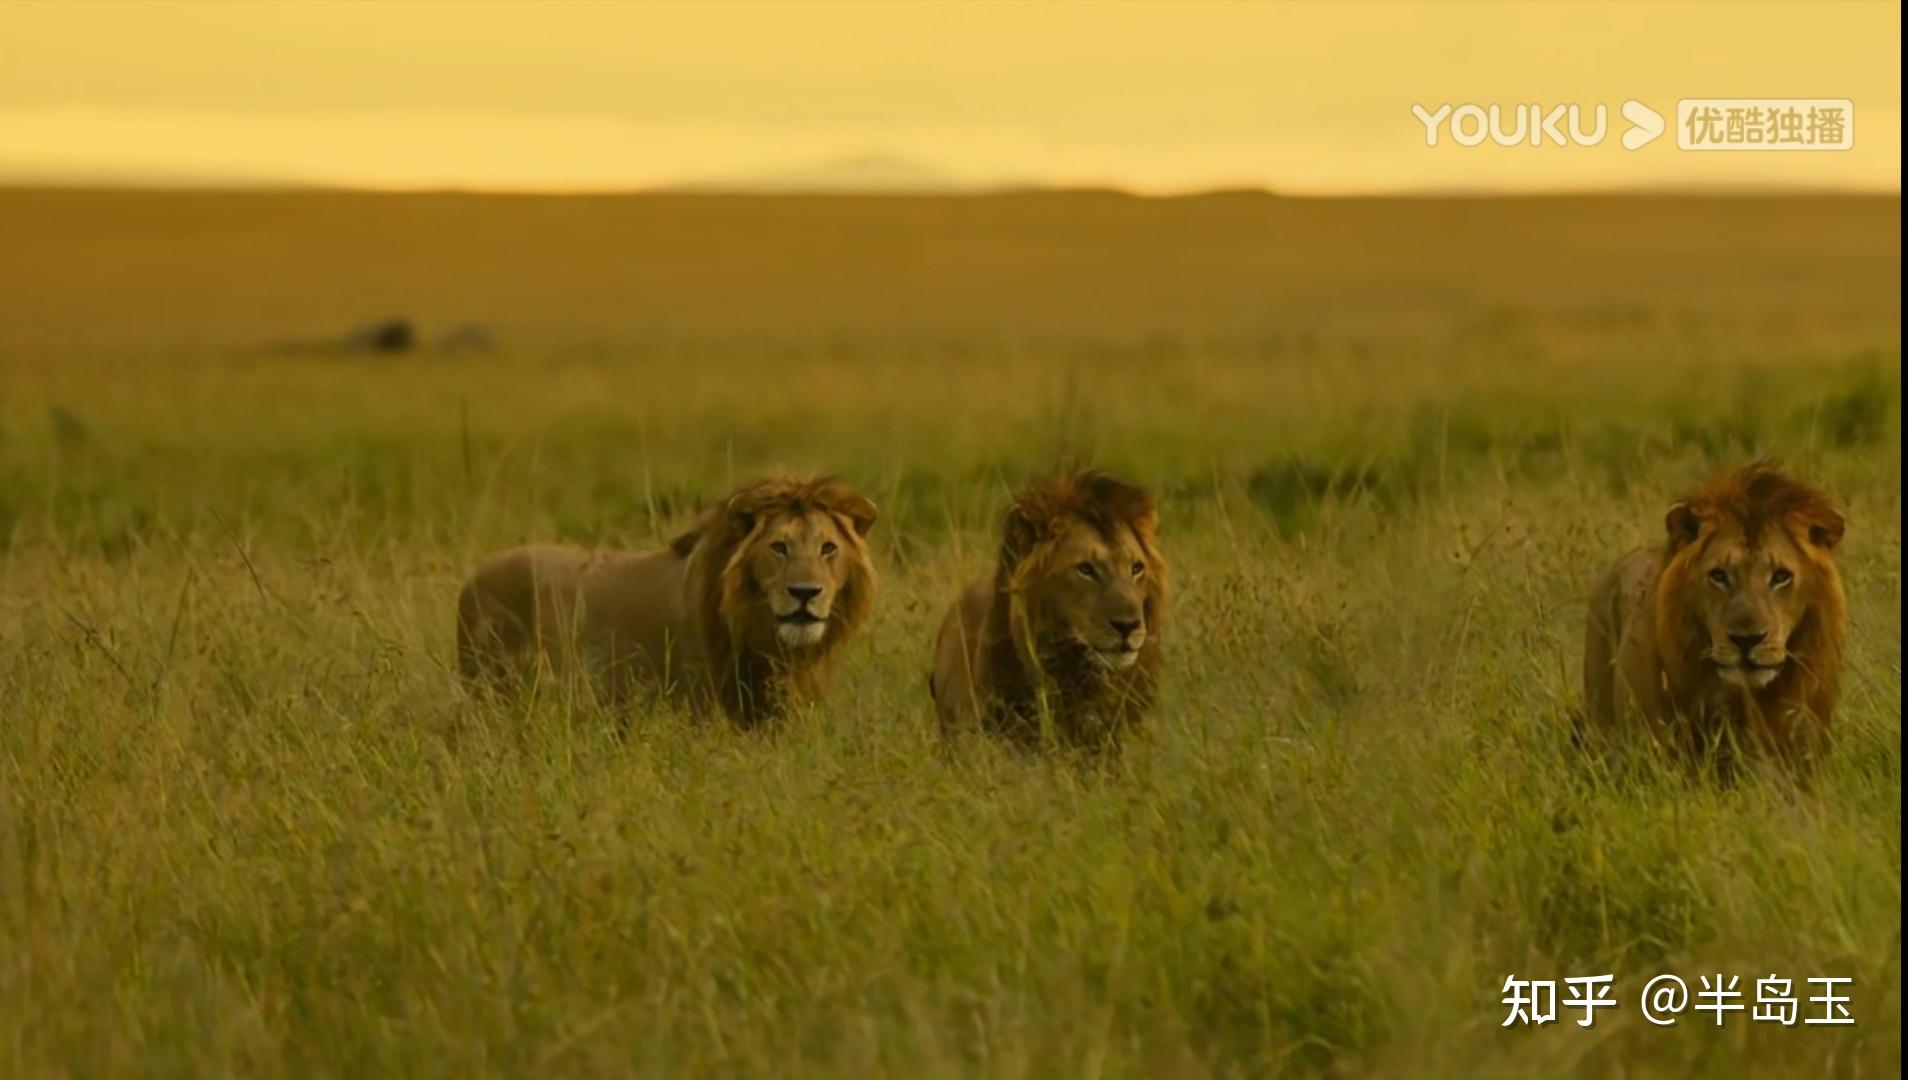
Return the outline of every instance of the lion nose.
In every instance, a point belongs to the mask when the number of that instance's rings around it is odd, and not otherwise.
[[[1765,640],[1767,636],[1766,631],[1750,634],[1729,634],[1730,639],[1742,652],[1747,653]]]
[[[787,585],[787,593],[804,604],[820,596],[823,590],[820,585]]]
[[[1140,619],[1110,619],[1110,624],[1120,635],[1122,642],[1129,641],[1143,627]]]

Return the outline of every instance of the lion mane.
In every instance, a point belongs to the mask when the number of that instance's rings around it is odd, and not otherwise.
[[[994,573],[969,587],[941,623],[929,685],[944,736],[971,725],[1026,748],[1037,748],[1048,740],[1076,748],[1117,750],[1124,733],[1138,724],[1155,702],[1162,660],[1161,638],[1169,592],[1167,563],[1157,543],[1158,512],[1147,492],[1106,472],[1091,470],[1033,483],[1018,493],[1005,517]],[[1065,561],[1068,544],[1087,536],[1105,545],[1127,545],[1145,567],[1136,584],[1145,637],[1130,665],[1115,669],[1094,661],[1090,652],[1053,633],[1050,623],[1073,613],[1080,601],[1062,598],[1054,609],[1042,609],[1039,593],[1075,570]]]
[[[1584,676],[1587,726],[1595,736],[1639,731],[1687,762],[1712,752],[1725,773],[1744,755],[1765,755],[1807,769],[1825,749],[1843,661],[1846,601],[1834,554],[1846,526],[1827,495],[1784,474],[1773,461],[1758,461],[1712,479],[1670,509],[1661,546],[1629,553],[1607,571],[1593,595],[1587,628]],[[1753,560],[1777,549],[1795,554],[1794,596],[1782,598],[1783,662],[1761,685],[1744,681],[1717,663],[1713,629],[1704,602],[1715,595],[1706,567],[1727,555]]]

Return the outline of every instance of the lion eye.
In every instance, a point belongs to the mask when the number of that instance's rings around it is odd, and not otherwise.
[[[1076,571],[1081,575],[1089,579],[1094,579],[1097,575],[1096,569],[1092,563],[1088,562],[1082,562],[1075,567]]]
[[[821,555],[825,558],[831,558],[837,553],[838,549],[837,545],[831,541],[824,541],[820,549]]]
[[[1774,587],[1780,587],[1790,583],[1793,579],[1793,574],[1787,568],[1776,568],[1771,575],[1771,582]]]
[[[1135,578],[1139,578],[1144,574],[1145,566],[1143,562],[1136,561],[1131,566],[1131,575]]]
[[[1728,587],[1730,578],[1727,571],[1721,568],[1711,569],[1708,575],[1710,581],[1715,584],[1721,587]]]
[[[771,550],[775,553],[786,558],[789,552],[789,545],[784,541],[778,540],[771,543]]]

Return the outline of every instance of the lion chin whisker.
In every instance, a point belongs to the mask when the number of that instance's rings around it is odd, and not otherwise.
[[[1783,668],[1778,665],[1765,666],[1761,665],[1721,665],[1717,672],[1723,682],[1749,689],[1758,690],[1767,686],[1779,676]]]
[[[1717,677],[1726,683],[1753,690],[1762,689],[1774,681],[1788,665],[1790,657],[1786,655],[1771,661],[1764,661],[1752,656],[1746,656],[1741,654],[1727,655],[1718,650],[1712,650],[1704,657],[1716,670]]]
[[[1100,670],[1107,672],[1125,670],[1136,662],[1139,655],[1139,650],[1120,647],[1106,648],[1095,645],[1083,638],[1070,638],[1070,643],[1086,654],[1092,664]]]
[[[785,647],[796,648],[812,647],[820,643],[827,631],[828,621],[821,618],[793,619],[785,618],[778,619],[777,637]]]

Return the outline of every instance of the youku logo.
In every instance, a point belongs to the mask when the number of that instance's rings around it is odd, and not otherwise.
[[[1414,102],[1410,110],[1424,126],[1427,147],[1440,146],[1442,129],[1458,146],[1475,147],[1489,141],[1500,146],[1596,146],[1603,142],[1608,132],[1608,109],[1601,103],[1587,109],[1577,104],[1546,105],[1534,103],[1508,105],[1440,104],[1434,111]],[[1642,148],[1665,132],[1665,118],[1640,102],[1630,99],[1621,105],[1621,116],[1632,126],[1622,134],[1621,143],[1628,151]]]
[[[1754,99],[1685,98],[1676,102],[1676,146],[1683,151],[1845,151],[1853,148],[1855,103],[1848,98]],[[1488,141],[1501,147],[1596,146],[1603,142],[1609,129],[1606,105],[1542,104],[1485,105],[1444,103],[1434,110],[1414,103],[1410,111],[1424,126],[1426,147],[1438,147],[1446,137],[1461,147],[1477,147]],[[1666,132],[1665,117],[1638,100],[1623,101],[1619,114],[1631,126],[1620,135],[1625,150],[1641,150]]]

